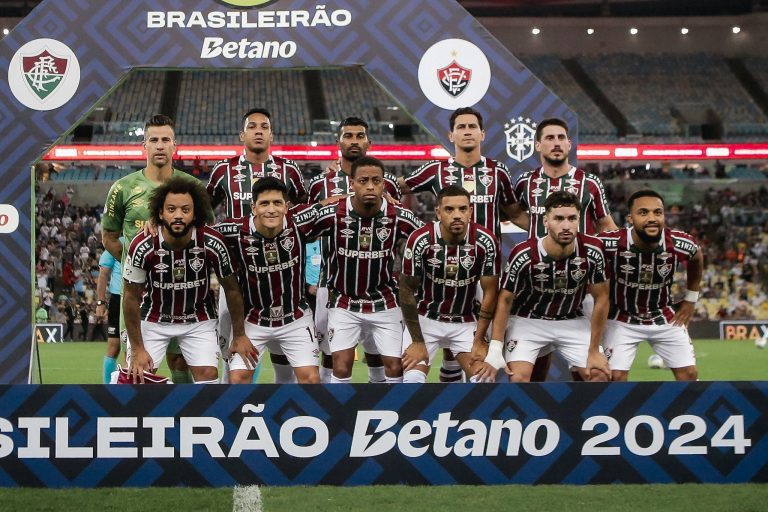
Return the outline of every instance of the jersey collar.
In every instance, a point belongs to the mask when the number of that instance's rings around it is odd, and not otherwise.
[[[639,248],[635,243],[632,235],[633,227],[629,226],[627,229],[627,239],[628,249],[632,252],[636,253],[655,254],[659,254],[665,251],[665,241],[664,230],[662,230],[662,235],[658,245],[654,250],[648,251],[644,251]]]

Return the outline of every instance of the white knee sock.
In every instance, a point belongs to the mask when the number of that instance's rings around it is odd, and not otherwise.
[[[412,369],[414,370],[409,370],[405,372],[401,382],[405,383],[425,383],[427,375],[423,371]]]
[[[386,382],[384,370],[383,365],[378,367],[368,367],[368,383],[382,383]]]
[[[273,364],[275,384],[293,384],[297,383],[296,377],[292,367],[289,365]]]
[[[351,381],[351,377],[343,378],[336,377],[336,376],[332,374],[331,376],[330,383],[335,384],[349,384]]]
[[[321,365],[319,369],[321,383],[326,384],[327,384],[331,382],[332,373],[332,369],[330,368],[325,368],[325,367]]]
[[[392,384],[401,383],[403,382],[403,378],[402,376],[398,377],[393,377],[385,376],[386,382],[388,384]]]
[[[194,381],[194,384],[218,384],[218,379],[214,379],[212,380],[208,380]]]

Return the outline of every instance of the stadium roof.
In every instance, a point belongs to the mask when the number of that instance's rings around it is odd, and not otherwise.
[[[625,16],[632,17],[655,16],[702,16],[735,15],[768,11],[768,0],[677,0],[673,1],[663,0],[457,0],[476,17],[496,17],[501,16],[524,17],[576,17]],[[25,16],[42,0],[0,0],[0,18],[20,18]]]

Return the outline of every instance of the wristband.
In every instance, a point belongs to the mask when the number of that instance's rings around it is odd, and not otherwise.
[[[695,291],[689,290],[685,293],[684,300],[684,301],[688,302],[695,303],[697,302],[700,295],[700,291]]]

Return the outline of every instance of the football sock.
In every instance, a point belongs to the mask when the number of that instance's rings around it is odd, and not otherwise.
[[[274,378],[275,384],[293,384],[297,383],[296,377],[292,367],[288,365],[277,364],[273,363],[274,374]]]
[[[382,383],[386,382],[384,370],[383,366],[374,367],[370,366],[368,368],[368,383]]]
[[[351,381],[351,377],[343,378],[336,377],[336,376],[332,374],[331,377],[330,383],[335,384],[349,384]]]
[[[103,360],[103,384],[109,384],[111,379],[111,375],[116,369],[116,358],[111,357],[106,355]]]
[[[402,380],[403,383],[425,383],[427,375],[423,372],[419,370],[409,370],[404,373]]]
[[[403,377],[401,376],[397,377],[393,377],[385,376],[386,382],[388,384],[392,384],[403,383]]]
[[[460,364],[456,361],[449,361],[443,360],[440,371],[440,382],[452,383],[457,382],[462,382],[463,375]]]

